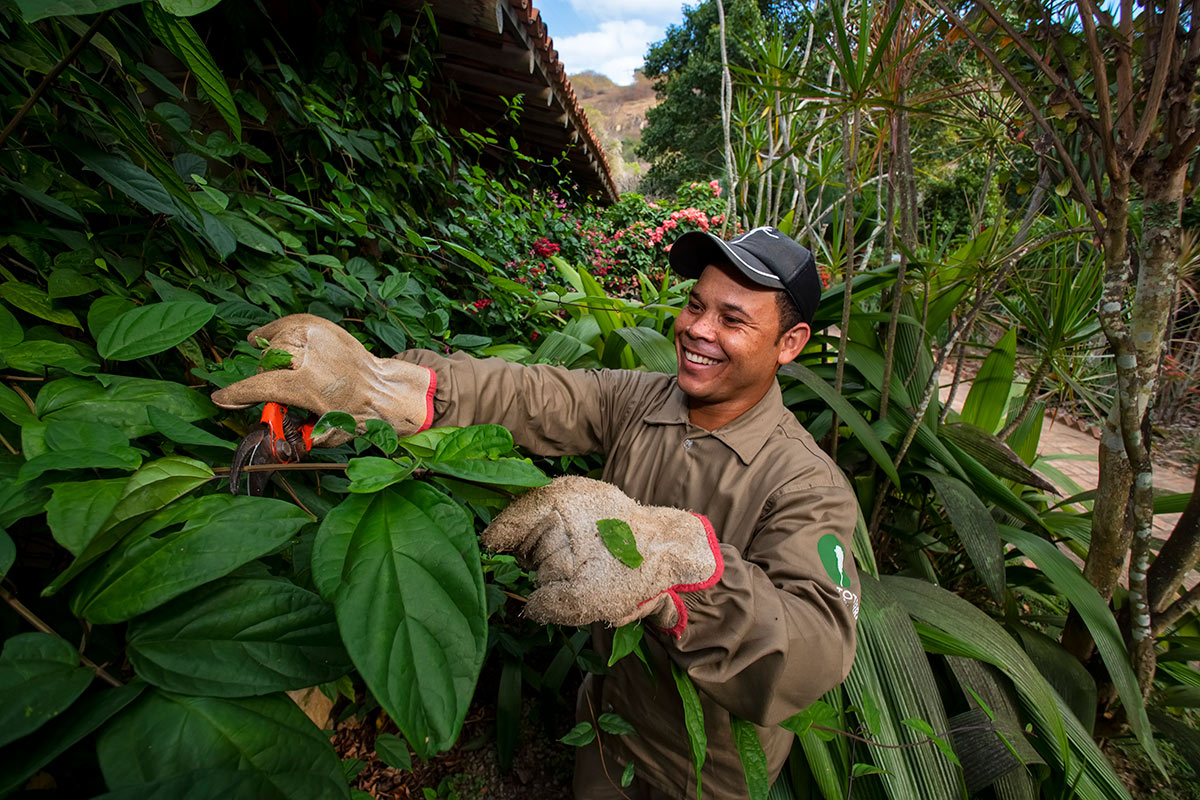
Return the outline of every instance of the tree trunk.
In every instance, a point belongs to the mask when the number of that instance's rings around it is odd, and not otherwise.
[[[1162,548],[1149,571],[1148,583],[1150,606],[1155,618],[1156,628],[1158,622],[1157,615],[1168,607],[1175,600],[1175,594],[1182,585],[1186,577],[1200,562],[1200,470],[1198,468],[1190,500],[1167,541]]]
[[[1140,263],[1133,315],[1130,327],[1137,358],[1136,396],[1139,428],[1143,433],[1139,454],[1130,457],[1136,469],[1134,503],[1135,534],[1131,556],[1129,587],[1131,614],[1130,620],[1131,658],[1144,696],[1150,692],[1156,667],[1147,581],[1153,520],[1153,466],[1150,457],[1151,416],[1165,349],[1168,324],[1176,294],[1186,165],[1170,168],[1162,161],[1155,160],[1139,173],[1144,192]]]
[[[1106,601],[1111,599],[1121,574],[1133,534],[1126,521],[1133,478],[1122,436],[1118,403],[1114,404],[1105,422],[1098,455],[1099,480],[1092,518],[1091,542],[1083,574]],[[1129,186],[1127,180],[1112,181],[1105,208],[1107,212],[1104,251],[1106,267],[1105,290],[1100,318],[1120,316],[1124,307],[1122,287],[1127,287],[1130,265],[1127,234],[1129,203]],[[1062,645],[1084,664],[1090,659],[1094,645],[1089,632],[1076,611],[1072,608],[1062,634]],[[1110,334],[1106,324],[1105,332],[1111,342],[1116,334]]]

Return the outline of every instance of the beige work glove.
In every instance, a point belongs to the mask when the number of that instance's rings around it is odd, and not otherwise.
[[[395,359],[378,358],[370,354],[359,341],[341,327],[323,318],[307,314],[295,314],[278,319],[251,332],[247,338],[253,344],[264,338],[271,347],[289,352],[294,356],[289,367],[260,373],[212,393],[212,402],[225,409],[243,409],[266,401],[301,407],[319,415],[333,410],[347,412],[355,418],[361,433],[366,419],[381,419],[392,425],[402,437],[428,428],[432,422],[436,377],[432,370]],[[313,440],[314,446],[333,446],[349,439],[349,435],[336,428]]]
[[[539,588],[531,594],[524,613],[536,621],[582,626],[599,620],[618,626],[643,618],[679,637],[687,625],[687,611],[678,594],[711,587],[719,581],[724,567],[716,535],[705,517],[669,507],[642,506],[609,483],[571,476],[554,479],[549,485],[528,491],[499,514],[482,534],[483,545],[495,551],[513,550],[526,567],[536,569]],[[643,561],[636,569],[627,566],[609,552],[599,533],[598,520],[619,518],[630,526]]]

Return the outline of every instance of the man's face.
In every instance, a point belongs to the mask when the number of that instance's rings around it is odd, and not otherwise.
[[[688,303],[674,323],[679,386],[689,398],[693,422],[711,429],[724,425],[751,407],[763,397],[774,380],[777,367],[792,360],[808,341],[809,327],[803,323],[780,335],[776,292],[748,281],[733,269],[709,265],[692,289]]]

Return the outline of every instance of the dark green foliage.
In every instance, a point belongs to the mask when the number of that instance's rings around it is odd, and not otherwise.
[[[309,312],[340,322],[379,354],[414,346],[483,348],[523,333],[530,306],[494,290],[489,279],[543,235],[550,195],[526,192],[515,152],[487,173],[475,165],[489,135],[444,130],[424,89],[437,77],[425,43],[435,35],[425,17],[383,19],[381,31],[351,2],[336,4],[319,20],[266,19],[260,7],[226,4],[187,20],[167,0],[79,20],[56,16],[31,24],[1,9],[0,90],[15,110],[93,21],[97,33],[20,119],[0,156],[0,298],[0,438],[0,566],[30,612],[62,634],[26,633],[27,623],[4,611],[3,689],[11,695],[0,791],[12,790],[43,766],[64,777],[83,737],[99,734],[99,764],[113,797],[348,796],[345,775],[328,741],[281,692],[327,682],[378,701],[408,741],[388,751],[398,764],[410,748],[425,758],[455,743],[486,653],[489,601],[474,533],[513,492],[548,481],[541,469],[515,454],[509,433],[499,428],[430,431],[408,443],[374,420],[353,447],[330,453],[346,473],[289,473],[268,498],[232,497],[219,475],[257,412],[218,413],[207,394],[263,368],[286,368],[289,357],[246,341],[250,330],[284,313]],[[74,646],[82,640],[85,654],[109,666],[101,678],[140,687],[107,691]],[[375,55],[399,41],[409,58],[388,63]],[[498,298],[481,317],[471,299]],[[82,774],[78,785],[103,792],[93,775]]]

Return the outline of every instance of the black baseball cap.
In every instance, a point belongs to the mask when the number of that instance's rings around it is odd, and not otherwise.
[[[698,278],[709,264],[728,262],[754,283],[774,289],[786,291],[797,307],[804,323],[811,323],[820,298],[822,287],[814,257],[809,250],[775,227],[764,226],[755,228],[727,241],[707,232],[695,231],[686,233],[675,240],[669,252],[669,260],[673,269],[685,278]]]

